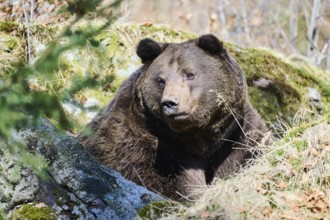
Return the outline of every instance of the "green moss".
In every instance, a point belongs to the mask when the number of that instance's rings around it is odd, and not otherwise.
[[[40,39],[41,40],[45,40],[48,42],[50,42],[51,39],[55,37],[55,35],[59,33],[59,29],[58,26],[50,25],[36,24],[32,26],[30,26],[31,35],[32,35]]]
[[[178,206],[174,203],[169,201],[164,201],[162,202],[154,202],[144,207],[139,209],[138,212],[137,216],[141,219],[155,219],[160,218],[165,212],[166,214],[166,210],[170,210],[173,211],[173,207],[177,207]]]
[[[309,107],[308,98],[308,87],[312,87],[318,90],[323,97],[324,109],[325,112],[329,111],[330,103],[330,76],[327,76],[323,71],[305,64],[300,64],[290,61],[271,51],[266,49],[242,48],[234,44],[226,43],[225,45],[228,51],[238,63],[241,67],[245,74],[249,88],[248,90],[250,99],[253,105],[265,120],[274,121],[279,117],[290,123],[293,117],[300,108],[305,107]],[[271,82],[268,86],[262,87],[258,86],[255,82],[261,79],[265,79]]]
[[[5,47],[7,48],[7,52],[9,52],[13,50],[13,49],[19,45],[18,40],[15,38],[11,38],[13,39],[9,39],[6,43],[5,41]]]
[[[81,208],[79,208],[79,210],[85,219],[86,215],[85,210]]]
[[[301,173],[302,169],[303,171],[303,166],[305,158],[301,157],[296,157],[298,158],[291,158],[291,160],[289,160],[291,164],[293,169],[297,172]]]
[[[60,206],[61,205],[61,201],[60,197],[59,192],[58,190],[54,190],[52,193],[56,198],[56,205]]]
[[[295,141],[294,144],[299,152],[300,152],[304,151],[307,147],[308,145],[306,141]]]
[[[15,30],[19,27],[19,24],[17,22],[13,22],[5,21],[7,22],[0,21],[0,31],[5,32],[11,32]]]
[[[21,166],[20,166],[17,164],[15,164],[11,170],[10,168],[10,173],[8,173],[7,178],[12,182],[18,182],[21,178],[21,168],[22,170]]]
[[[5,211],[1,208],[0,209],[0,219],[5,220],[9,219]]]
[[[285,151],[282,149],[276,149],[278,150],[274,151],[272,155],[271,155],[267,158],[272,167],[275,167],[285,158],[286,154],[285,156]]]
[[[5,193],[0,191],[0,201],[3,203],[9,203],[10,202],[12,198],[12,194],[10,193],[3,194]]]
[[[23,205],[21,208],[14,212],[13,216],[13,220],[22,220],[20,219],[29,220],[55,220],[57,219],[54,210],[53,210],[49,207],[40,207],[40,208],[30,204],[25,204],[27,205]]]

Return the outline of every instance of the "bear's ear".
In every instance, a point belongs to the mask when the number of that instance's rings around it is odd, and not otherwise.
[[[149,38],[144,38],[146,39],[141,40],[138,45],[136,51],[137,55],[141,58],[143,64],[154,59],[162,52],[161,46],[162,45]]]
[[[226,51],[223,46],[223,44],[218,38],[211,34],[206,34],[208,35],[203,35],[198,38],[197,41],[197,46],[204,50],[208,51],[209,53],[214,54],[222,55],[222,56],[226,55]]]

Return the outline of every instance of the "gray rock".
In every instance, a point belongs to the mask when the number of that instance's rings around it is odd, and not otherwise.
[[[270,85],[273,84],[273,81],[265,78],[261,78],[253,81],[254,86],[256,86],[260,88],[266,88]]]
[[[305,141],[314,142],[318,144],[320,144],[317,142],[322,142],[329,143],[330,141],[330,124],[326,123],[327,122],[323,122],[321,123],[309,128],[307,128],[301,136],[301,140]]]
[[[15,159],[9,158],[4,150],[4,146],[2,142],[0,142],[0,156],[1,154],[0,161],[0,208],[7,210],[11,209],[17,205],[25,202],[26,201],[31,201],[33,198],[39,187],[39,183],[37,178],[31,170],[22,168],[18,165],[16,163]]]
[[[16,140],[28,147],[29,151],[43,155],[49,163],[47,172],[48,178],[44,181],[40,181],[32,171],[26,168],[20,169],[18,175],[12,176],[5,173],[12,173],[9,169],[15,169],[16,163],[15,159],[10,158],[4,150],[0,152],[0,188],[0,207],[10,212],[17,206],[29,202],[44,203],[54,209],[59,219],[133,219],[136,215],[138,209],[143,207],[153,201],[159,201],[164,199],[162,197],[132,182],[125,179],[118,173],[100,164],[88,153],[83,148],[76,139],[76,138],[68,134],[58,132],[47,120],[43,120],[42,125],[35,129],[18,132],[16,136]],[[0,149],[6,149],[2,146],[3,142],[0,142]]]
[[[321,114],[322,112],[322,108],[323,104],[322,103],[321,95],[316,89],[312,88],[308,88],[309,102],[312,108],[314,108],[317,112],[317,113]]]

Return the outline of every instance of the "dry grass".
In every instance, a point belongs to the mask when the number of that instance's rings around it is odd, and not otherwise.
[[[17,68],[12,64],[14,63],[20,58],[22,58],[22,50],[14,49],[10,48],[12,44],[19,44],[19,39],[14,37],[9,37],[0,33],[0,76],[4,75],[6,71],[7,72],[13,72],[17,70]]]
[[[225,180],[216,180],[213,185],[206,187],[197,187],[202,197],[188,206],[181,205],[177,207],[175,212],[164,214],[162,218],[171,219],[286,219],[330,219],[330,191],[329,187],[330,183],[330,131],[329,118],[324,116],[311,119],[307,110],[303,110],[298,113],[296,117],[296,125],[288,130],[283,138],[276,141],[272,146],[268,147],[260,145],[264,150],[264,155],[256,160],[252,161],[253,165],[229,179]]]

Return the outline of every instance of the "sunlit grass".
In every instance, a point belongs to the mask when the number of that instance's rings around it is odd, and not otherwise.
[[[330,138],[328,134],[330,133],[329,116],[323,116],[311,118],[303,110],[299,113],[306,116],[298,115],[295,126],[288,129],[283,138],[277,140],[270,146],[266,146],[260,145],[264,152],[263,156],[253,161],[252,165],[227,180],[216,180],[211,186],[205,187],[199,187],[200,199],[189,205],[181,205],[177,208],[181,212],[163,214],[163,217],[174,218],[188,218],[201,219],[205,218],[218,219],[323,219],[329,218],[330,208],[330,167],[329,163],[330,157]]]

